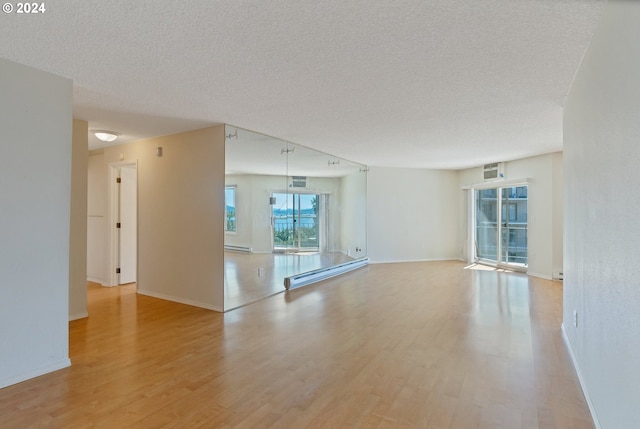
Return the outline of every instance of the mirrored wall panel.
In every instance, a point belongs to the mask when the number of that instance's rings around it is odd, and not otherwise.
[[[226,126],[226,169],[225,264],[225,310],[232,309],[284,291],[284,278],[366,257],[366,191],[367,167],[295,144],[231,126]]]

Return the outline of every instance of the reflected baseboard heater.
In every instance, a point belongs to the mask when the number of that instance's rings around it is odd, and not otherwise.
[[[339,275],[356,269],[365,266],[369,263],[369,258],[363,258],[355,260],[333,266],[310,271],[292,276],[284,278],[284,287],[288,290],[303,286]]]
[[[251,253],[253,248],[241,246],[228,245],[224,245],[224,249],[227,250],[240,252]]]

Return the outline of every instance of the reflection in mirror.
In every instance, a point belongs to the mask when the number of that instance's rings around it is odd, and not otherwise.
[[[366,167],[295,144],[231,126],[226,126],[225,170],[226,174],[225,259],[225,310],[236,308],[285,290],[284,279],[290,276],[344,263],[366,256]]]

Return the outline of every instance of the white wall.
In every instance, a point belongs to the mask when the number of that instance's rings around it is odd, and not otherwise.
[[[87,224],[87,280],[93,281],[107,286],[108,282],[107,272],[108,260],[107,245],[108,247],[106,218],[107,210],[107,169],[103,152],[97,154],[90,154],[88,162],[88,183]]]
[[[373,263],[387,262],[437,260],[446,260],[457,259],[458,238],[457,215],[460,190],[456,171],[370,167],[367,179],[367,221],[368,255]]]
[[[68,353],[69,286],[69,240],[72,122],[72,82],[64,78],[0,59],[0,141],[3,149],[0,158],[0,223],[3,227],[0,245],[0,388],[70,365]]]
[[[627,1],[609,1],[600,25],[585,56],[568,97],[564,118],[565,236],[564,301],[563,325],[585,393],[598,426],[604,429],[612,429],[638,427],[640,398],[640,285],[637,259],[640,254],[640,167],[640,26],[640,3]],[[573,324],[573,311],[578,311],[578,327]]]
[[[506,181],[528,179],[528,274],[549,279],[554,278],[554,273],[562,271],[562,182],[561,153],[554,153],[504,163],[504,173]],[[459,249],[465,260],[469,260],[468,244],[466,241],[471,233],[468,221],[470,203],[459,198],[459,213],[461,217],[458,222],[460,242]],[[482,174],[482,166],[470,169],[458,171],[460,188],[467,187],[483,183]],[[460,191],[460,193],[468,195],[468,191]],[[500,181],[495,181],[496,186],[500,186]]]

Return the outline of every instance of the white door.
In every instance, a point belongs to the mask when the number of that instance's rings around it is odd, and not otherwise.
[[[122,166],[120,175],[121,179],[120,190],[120,228],[119,261],[120,273],[119,284],[124,284],[136,282],[137,274],[137,174],[135,166]]]

